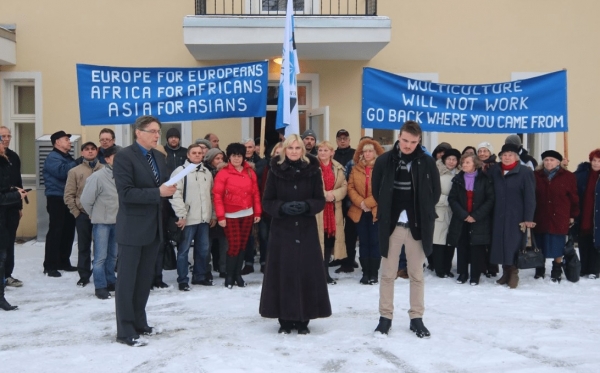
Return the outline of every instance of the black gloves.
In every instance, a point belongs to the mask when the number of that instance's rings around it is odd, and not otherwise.
[[[287,202],[282,205],[280,209],[282,213],[288,215],[292,216],[299,215],[308,211],[309,207],[307,203],[303,201],[290,201],[292,202]]]

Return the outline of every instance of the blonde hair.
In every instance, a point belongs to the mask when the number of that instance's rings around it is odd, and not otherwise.
[[[374,159],[370,162],[369,166],[374,164],[375,161],[378,156],[377,152],[375,149],[374,145],[370,143],[367,143],[363,145],[361,149],[361,153],[359,157],[359,160],[364,164],[366,164],[366,160],[364,158],[363,152],[366,150],[372,150],[374,154]]]
[[[280,157],[279,161],[276,163],[281,164],[282,164],[286,158],[285,151],[292,143],[296,141],[300,145],[301,149],[301,155],[300,159],[306,163],[310,163],[310,162],[306,155],[306,151],[302,138],[297,134],[293,134],[288,136],[285,140],[282,145],[282,151],[279,157]]]
[[[277,149],[282,148],[282,142],[279,142],[275,144],[275,145],[272,149],[270,155],[271,157],[275,157]]]
[[[325,140],[323,141],[322,141],[317,145],[317,149],[324,146],[325,148],[326,146],[329,150],[334,151],[334,147],[333,146],[329,141]]]

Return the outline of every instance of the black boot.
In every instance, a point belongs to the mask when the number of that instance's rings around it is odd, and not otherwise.
[[[378,326],[376,327],[375,332],[379,332],[383,334],[387,335],[390,329],[392,324],[392,320],[384,317],[380,317]]]
[[[412,318],[410,322],[410,330],[414,332],[415,332],[416,336],[420,338],[428,338],[430,337],[430,333],[423,323],[422,318]]]
[[[279,319],[278,322],[279,320],[280,327],[278,331],[279,334],[290,334],[293,327],[294,326],[292,321],[285,320]]]
[[[299,336],[300,335],[305,335],[310,333],[310,331],[308,328],[309,321],[298,321],[300,322],[296,322],[295,324],[297,328]]]
[[[371,284],[378,284],[378,271],[380,267],[381,258],[369,258],[370,265],[369,282]]]
[[[226,276],[224,284],[224,286],[230,289],[232,289],[234,282],[235,269],[237,264],[237,256],[233,257],[227,254],[226,259]]]
[[[551,278],[552,282],[556,282],[560,283],[561,279],[562,271],[562,263],[558,263],[555,261],[552,262]]]
[[[335,285],[337,283],[334,279],[330,277],[329,270],[329,262],[331,255],[332,248],[325,248],[324,251],[324,265],[327,283],[331,285]]]
[[[534,280],[535,279],[544,278],[545,276],[545,267],[537,267],[535,270]]]
[[[235,271],[236,271],[234,276],[233,277],[237,286],[239,287],[243,287],[247,286],[246,282],[244,280],[241,275],[241,271],[244,264],[244,256],[245,250],[243,250],[238,253],[237,259]]]
[[[366,285],[370,284],[369,281],[370,269],[369,264],[370,266],[370,262],[368,258],[361,258],[363,257],[359,258],[362,269],[363,274],[361,280],[360,278],[360,283],[364,285]]]
[[[5,293],[4,276],[5,272],[4,268],[4,264],[3,262],[0,268],[0,308],[6,311],[9,311],[14,310],[18,308],[18,306],[13,306],[8,303],[4,297]]]

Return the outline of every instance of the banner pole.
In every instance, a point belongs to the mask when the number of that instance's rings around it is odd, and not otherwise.
[[[264,143],[265,145],[265,133],[266,121],[266,117],[262,117],[261,119],[260,138],[260,149],[259,154],[260,158],[264,158],[265,148]]]
[[[567,161],[568,162],[569,157],[568,152],[569,154],[568,143],[568,132],[563,132],[564,150],[564,157]]]

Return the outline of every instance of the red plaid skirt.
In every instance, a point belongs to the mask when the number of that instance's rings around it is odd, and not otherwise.
[[[246,245],[250,235],[254,219],[253,215],[239,218],[226,218],[226,225],[224,229],[229,247],[227,254],[229,256],[237,256],[239,252],[245,250]]]

